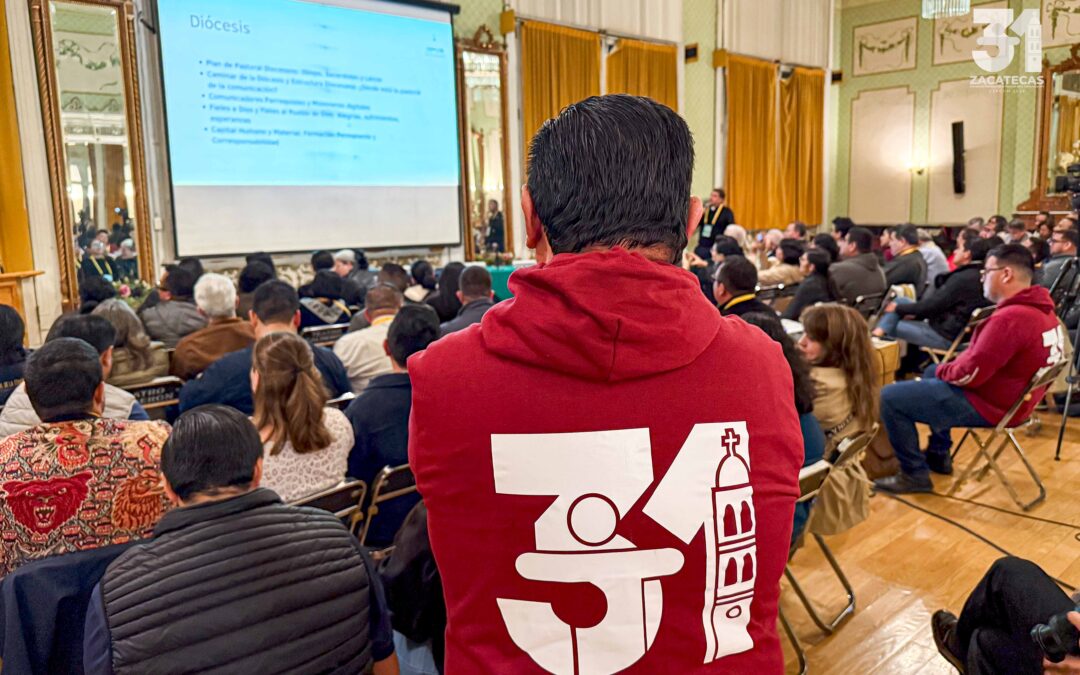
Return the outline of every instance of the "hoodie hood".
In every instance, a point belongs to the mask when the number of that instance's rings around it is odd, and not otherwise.
[[[997,306],[998,310],[1011,306],[1018,305],[1024,305],[1032,307],[1044,313],[1052,314],[1055,310],[1055,306],[1048,290],[1041,286],[1037,285],[1033,285],[1000,302]]]
[[[697,277],[673,265],[654,262],[619,247],[602,252],[556,255],[549,263],[515,271],[508,282],[515,298],[494,306],[482,320],[482,337],[486,348],[503,358],[595,381],[619,381],[649,376],[684,367],[696,360],[714,339],[723,319],[702,293]]]

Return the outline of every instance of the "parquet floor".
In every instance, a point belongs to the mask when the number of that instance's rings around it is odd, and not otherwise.
[[[856,612],[834,635],[826,637],[813,624],[784,580],[781,604],[807,654],[809,672],[836,675],[867,675],[955,673],[936,652],[929,624],[931,614],[942,606],[958,613],[971,589],[1001,553],[957,527],[880,494],[871,498],[871,515],[865,522],[843,534],[825,538],[856,591]],[[1017,437],[1048,488],[1047,500],[1026,515],[1073,524],[1075,528],[1040,522],[932,495],[907,496],[910,501],[964,525],[1015,555],[1035,561],[1052,575],[1077,588],[1080,581],[1080,419],[1070,418],[1060,463],[1053,460],[1060,416],[1042,413],[1042,429],[1034,438],[1021,431]],[[842,607],[846,597],[816,545],[810,540],[795,556],[790,567],[810,597],[816,600],[823,616],[831,616]],[[1001,485],[992,476],[979,483],[967,483],[958,496],[1020,512]],[[1019,462],[1009,459],[1004,466],[1023,496],[1034,494]],[[789,674],[799,669],[786,637],[782,635]],[[951,485],[951,478],[935,476],[937,491],[945,493]],[[971,455],[966,447],[957,465],[957,473]]]

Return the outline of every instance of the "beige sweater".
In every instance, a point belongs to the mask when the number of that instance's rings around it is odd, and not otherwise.
[[[853,402],[851,398],[846,374],[840,368],[824,367],[814,367],[811,371],[811,377],[815,384],[814,415],[827,435],[834,429],[850,418],[853,413]],[[842,431],[843,437],[857,431],[857,424],[853,419]]]

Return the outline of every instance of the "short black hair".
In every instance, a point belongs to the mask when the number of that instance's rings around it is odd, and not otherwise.
[[[1007,221],[1005,217],[1001,215],[993,215],[987,220],[987,224],[991,225],[996,232],[1000,232],[1004,230],[1007,224]]]
[[[263,283],[254,291],[252,309],[262,323],[291,323],[299,309],[299,299],[296,289],[284,281],[272,280]]]
[[[837,261],[840,257],[839,247],[835,239],[829,234],[817,234],[812,240],[814,247],[826,251],[833,262]]]
[[[257,289],[259,285],[274,278],[274,271],[264,263],[259,261],[251,261],[240,272],[238,280],[238,288],[240,293],[250,293]]]
[[[865,228],[856,226],[851,228],[847,233],[846,239],[849,243],[853,243],[860,254],[872,252],[874,236],[871,231]]]
[[[795,230],[801,238],[805,238],[808,230],[806,224],[800,221],[796,220],[791,223]]]
[[[99,356],[115,344],[116,330],[112,323],[102,316],[94,314],[86,315],[67,314],[59,318],[50,329],[46,338],[46,342],[64,338],[74,338],[84,341],[96,350]]]
[[[99,357],[93,346],[83,340],[72,337],[58,337],[48,341],[28,358],[24,374],[26,391],[34,410],[42,421],[50,421],[65,415],[88,412],[92,406],[94,393],[103,380],[103,372]]]
[[[957,236],[958,241],[962,240],[968,244],[981,237],[981,233],[979,229],[974,227],[966,227],[961,229]]]
[[[590,246],[623,246],[629,248],[663,245],[671,250],[671,263],[680,260],[687,243],[687,222],[694,157],[693,142],[687,123],[670,108],[645,97],[617,94],[590,97],[566,107],[557,117],[547,120],[530,142],[527,184],[537,217],[544,228],[553,253],[579,252]]]
[[[411,285],[411,278],[409,274],[401,265],[394,263],[386,263],[381,268],[378,274],[378,281],[397,287],[403,294]]]
[[[273,278],[277,278],[276,266],[270,254],[263,252],[255,252],[245,256],[245,262],[249,264],[255,262],[261,262],[271,269],[273,274]]]
[[[786,239],[781,241],[779,246],[781,259],[784,264],[798,265],[801,257],[805,250],[805,246],[801,240]]]
[[[813,268],[813,273],[826,276],[829,268],[833,260],[828,252],[822,248],[808,249],[805,254],[809,263]]]
[[[112,284],[97,275],[84,277],[79,283],[80,306],[79,312],[85,314],[89,313],[98,305],[106,300],[116,297],[117,293],[115,288]]]
[[[430,290],[435,290],[437,283],[434,268],[428,260],[419,259],[410,264],[410,274],[415,283],[420,285],[424,288]]]
[[[311,266],[316,273],[320,270],[329,270],[333,269],[335,261],[332,252],[325,250],[314,251],[311,257]]]
[[[364,250],[358,249],[354,249],[355,261],[355,267],[359,270],[368,270],[370,265]]]
[[[331,270],[322,269],[317,271],[311,284],[309,293],[310,297],[319,298],[324,298],[332,300],[339,300],[343,298],[344,290],[344,279]]]
[[[991,250],[992,246],[989,240],[976,237],[973,239],[965,240],[965,250],[971,255],[971,262],[981,262],[985,261],[988,252]]]
[[[744,256],[744,252],[740,246],[737,240],[732,237],[724,235],[717,235],[714,240],[713,249],[717,254],[725,256],[725,258],[732,256]]]
[[[1010,220],[1007,225],[1007,228],[1011,230],[1022,230],[1026,231],[1026,225],[1023,220],[1017,219]]]
[[[177,266],[192,273],[194,279],[192,283],[192,287],[204,273],[204,268],[201,259],[197,257],[184,257],[178,261]]]
[[[724,189],[719,187],[717,187],[712,190],[712,192],[716,192],[721,199],[726,199],[726,193]]]
[[[752,263],[744,257],[733,257],[724,261],[717,273],[717,280],[723,285],[727,292],[733,295],[737,295],[756,292],[758,281],[758,272]]]
[[[400,365],[405,366],[410,356],[425,349],[440,337],[440,323],[438,315],[433,308],[425,304],[412,304],[401,308],[390,325],[387,337],[387,341],[392,359]]]
[[[16,309],[10,306],[0,304],[0,365],[7,365],[22,358],[25,353],[23,349],[23,341],[25,333],[25,325],[21,316]]]
[[[459,289],[463,297],[473,299],[490,297],[492,289],[492,278],[486,267],[473,265],[466,268],[462,273],[459,282]]]
[[[1080,232],[1073,229],[1063,230],[1059,232],[1054,232],[1053,235],[1059,235],[1070,242],[1071,242],[1074,247],[1080,248]]]
[[[919,240],[918,237],[918,228],[911,224],[906,224],[896,227],[893,233],[895,237],[900,239],[909,245],[917,245]]]
[[[198,277],[190,270],[177,264],[168,266],[165,282],[165,287],[174,298],[179,298],[183,299],[192,298],[194,293],[194,287]]]
[[[857,226],[851,218],[841,216],[833,219],[832,223],[834,227],[834,230],[844,236],[853,228]]]
[[[186,501],[196,494],[205,493],[211,495],[224,488],[251,486],[256,464],[263,454],[263,447],[258,431],[247,416],[230,407],[213,404],[196,407],[180,415],[173,424],[172,431],[161,452],[161,464],[162,472],[173,492],[182,500]]]
[[[996,248],[994,247],[1002,246],[1006,243],[1000,236],[995,235],[986,239],[991,249]]]
[[[1026,273],[1029,279],[1034,277],[1035,271],[1033,257],[1029,250],[1020,244],[1005,244],[994,248],[987,253],[987,260],[992,257],[996,259],[999,265],[1007,266],[1016,270]]]

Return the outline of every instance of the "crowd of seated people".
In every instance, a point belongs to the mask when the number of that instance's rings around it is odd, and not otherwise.
[[[198,312],[207,318],[207,326],[185,336],[177,343],[171,364],[171,374],[186,380],[196,376],[224,355],[250,346],[255,340],[253,329],[247,317],[239,318],[236,313],[238,302],[236,287],[227,277],[214,273],[208,273],[200,277],[194,288],[194,297]]]

